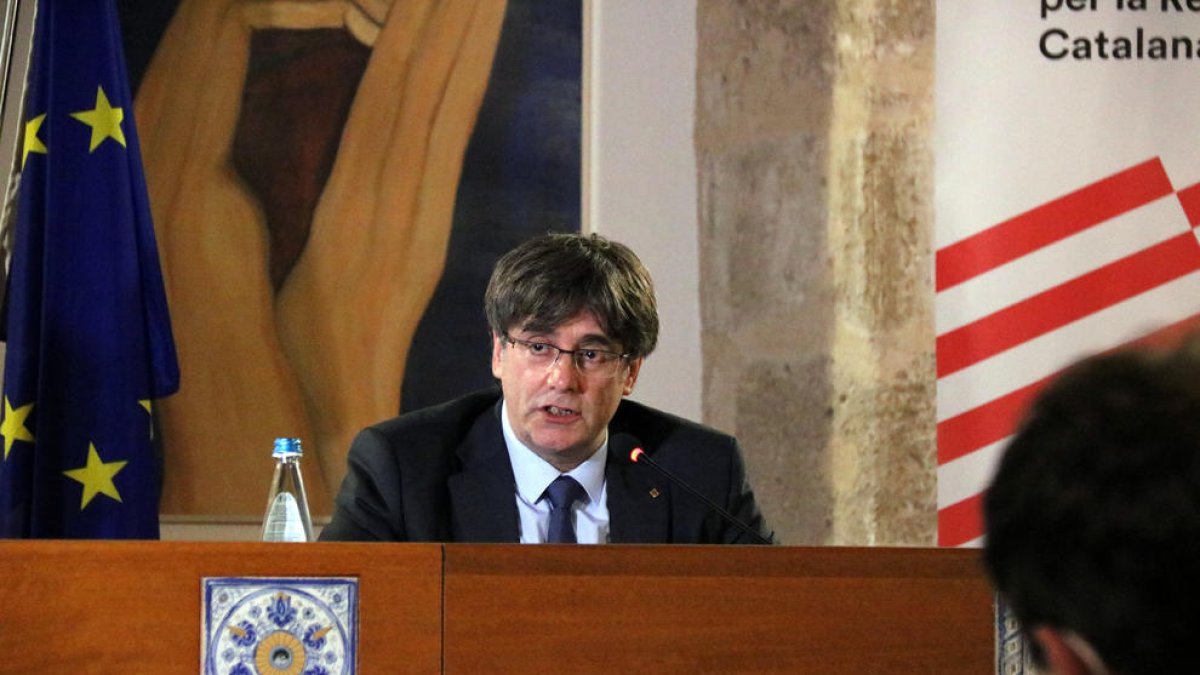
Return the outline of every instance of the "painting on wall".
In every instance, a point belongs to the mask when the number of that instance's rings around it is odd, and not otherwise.
[[[543,232],[580,229],[582,0],[353,1],[316,3],[251,0],[183,0],[177,4],[120,2],[147,179],[181,367],[181,392],[159,403],[157,423],[163,459],[162,514],[222,518],[261,518],[270,476],[272,439],[284,436],[302,438],[306,484],[314,516],[329,514],[351,439],[359,429],[402,412],[435,404],[492,384],[482,294],[495,259],[524,239]]]

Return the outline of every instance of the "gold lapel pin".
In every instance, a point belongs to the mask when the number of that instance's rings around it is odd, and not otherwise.
[[[650,496],[653,498],[657,498],[660,494],[659,490],[656,488],[651,488],[649,491]]]

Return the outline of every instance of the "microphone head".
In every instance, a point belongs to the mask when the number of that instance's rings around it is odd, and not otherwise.
[[[613,435],[609,441],[611,451],[616,455],[620,457],[627,457],[632,462],[636,463],[640,457],[644,452],[638,439],[630,434],[622,432]]]

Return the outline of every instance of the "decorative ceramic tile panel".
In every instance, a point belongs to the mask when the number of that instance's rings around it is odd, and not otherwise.
[[[340,577],[304,578],[219,577],[203,579],[202,612],[203,633],[202,648],[202,672],[206,675],[351,675],[355,674],[358,608],[357,579]]]
[[[996,613],[996,623],[997,675],[1037,675],[1037,671],[1032,663],[1032,656],[1028,645],[1020,629],[1020,625],[1008,604],[997,598],[995,603]]]

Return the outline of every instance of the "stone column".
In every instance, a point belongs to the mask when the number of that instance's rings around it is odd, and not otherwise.
[[[702,340],[705,374],[704,406],[706,422],[739,435],[766,513],[785,544],[928,545],[936,540],[935,394],[932,253],[933,212],[932,147],[934,0],[780,0],[776,2],[699,1],[697,14],[698,50],[696,125],[700,227]]]

